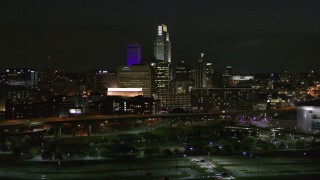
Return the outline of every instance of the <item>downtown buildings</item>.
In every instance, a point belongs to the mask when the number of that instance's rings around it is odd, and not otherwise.
[[[272,109],[287,106],[293,103],[297,98],[306,97],[306,85],[312,84],[312,80],[306,80],[306,76],[291,75],[286,72],[277,75],[258,77],[246,74],[236,74],[232,72],[231,66],[226,66],[225,70],[221,72],[216,71],[213,62],[202,53],[201,56],[190,65],[184,60],[176,61],[171,56],[171,42],[168,26],[161,24],[154,29],[153,57],[141,59],[141,44],[136,42],[131,42],[126,45],[126,62],[115,70],[93,70],[87,73],[62,73],[56,70],[54,71],[18,70],[10,69],[4,73],[4,84],[12,86],[10,87],[2,88],[1,93],[2,100],[0,104],[3,108],[6,99],[12,101],[13,104],[23,99],[30,99],[31,94],[35,97],[41,97],[36,101],[48,101],[52,99],[57,102],[59,98],[49,98],[49,96],[61,96],[61,103],[62,102],[70,102],[68,107],[84,108],[82,112],[90,112],[90,109],[102,109],[102,105],[94,102],[103,101],[108,94],[108,88],[140,88],[143,90],[135,93],[143,98],[153,98],[156,105],[163,109],[171,110],[177,108],[181,108],[185,110],[197,112],[224,111],[247,109],[253,108],[260,104],[258,108],[268,108]],[[117,108],[113,107],[113,110],[118,109],[122,109],[132,113],[129,107],[121,108],[121,101],[125,102],[128,96],[123,99],[114,99],[116,103],[109,105],[120,104]],[[55,104],[55,108],[49,107],[46,109],[55,109],[55,114],[59,110]],[[38,89],[42,92],[35,93],[30,89]],[[290,87],[293,83],[295,87]],[[307,83],[301,84],[302,81]],[[292,77],[296,77],[294,81]],[[14,112],[18,112],[16,108]]]

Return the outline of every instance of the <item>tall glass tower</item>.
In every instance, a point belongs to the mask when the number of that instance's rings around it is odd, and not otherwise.
[[[157,35],[154,44],[154,56],[156,60],[163,60],[169,63],[171,63],[171,43],[169,38],[169,34],[167,30],[167,26],[163,24],[161,25],[159,25],[158,28]]]
[[[154,54],[155,60],[154,64],[155,72],[155,78],[154,78],[156,89],[156,93],[164,92],[170,89],[170,82],[172,78],[171,67],[170,69],[171,63],[171,43],[169,38],[169,34],[166,25],[162,24],[163,25],[159,25],[157,31],[157,35],[154,42]]]

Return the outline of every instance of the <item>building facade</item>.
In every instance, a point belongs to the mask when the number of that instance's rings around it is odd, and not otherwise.
[[[195,88],[191,90],[191,106],[193,111],[202,112],[223,111],[228,112],[226,111],[245,110],[249,110],[253,108],[254,98],[254,93],[252,88]]]
[[[39,79],[38,76],[38,71],[37,71],[33,69],[25,69],[27,68],[19,69],[14,68],[12,69],[7,69],[6,72],[6,78],[7,84],[15,86],[23,86],[29,88],[37,88]]]
[[[143,94],[143,96],[151,97],[152,95],[152,91],[151,84],[152,86],[151,77],[152,75],[150,66],[136,65],[135,66],[131,66],[129,67],[125,66],[121,66],[118,68],[117,75],[117,81],[118,87],[123,88],[142,88]]]
[[[168,29],[166,25],[162,24],[163,25],[159,25],[158,28],[157,35],[154,44],[154,55],[155,59],[160,60],[167,61],[165,62],[171,63],[171,42],[169,36]]]
[[[213,86],[213,80],[214,82],[213,75],[214,71],[213,67],[213,63],[211,63],[207,62],[206,65],[206,84],[208,88],[212,88]]]
[[[207,86],[207,76],[206,67],[206,63],[201,59],[202,60],[198,60],[195,67],[195,88],[206,88]]]
[[[127,61],[125,62],[127,62],[127,66],[131,66],[135,64],[140,64],[141,60],[141,45],[139,43],[135,42],[131,43],[128,43],[127,46],[127,59],[126,57]]]
[[[320,133],[320,101],[318,100],[314,100],[314,101],[302,103],[297,106],[297,126],[299,130],[305,133],[312,134],[316,133]]]

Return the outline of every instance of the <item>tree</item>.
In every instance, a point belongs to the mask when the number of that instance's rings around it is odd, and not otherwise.
[[[164,149],[164,153],[167,155],[172,155],[172,151],[169,149]]]

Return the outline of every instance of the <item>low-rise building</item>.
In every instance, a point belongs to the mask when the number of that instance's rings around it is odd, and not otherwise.
[[[298,105],[297,106],[297,126],[299,130],[305,133],[320,133],[320,100],[313,100],[315,101],[310,101],[301,103]]]

